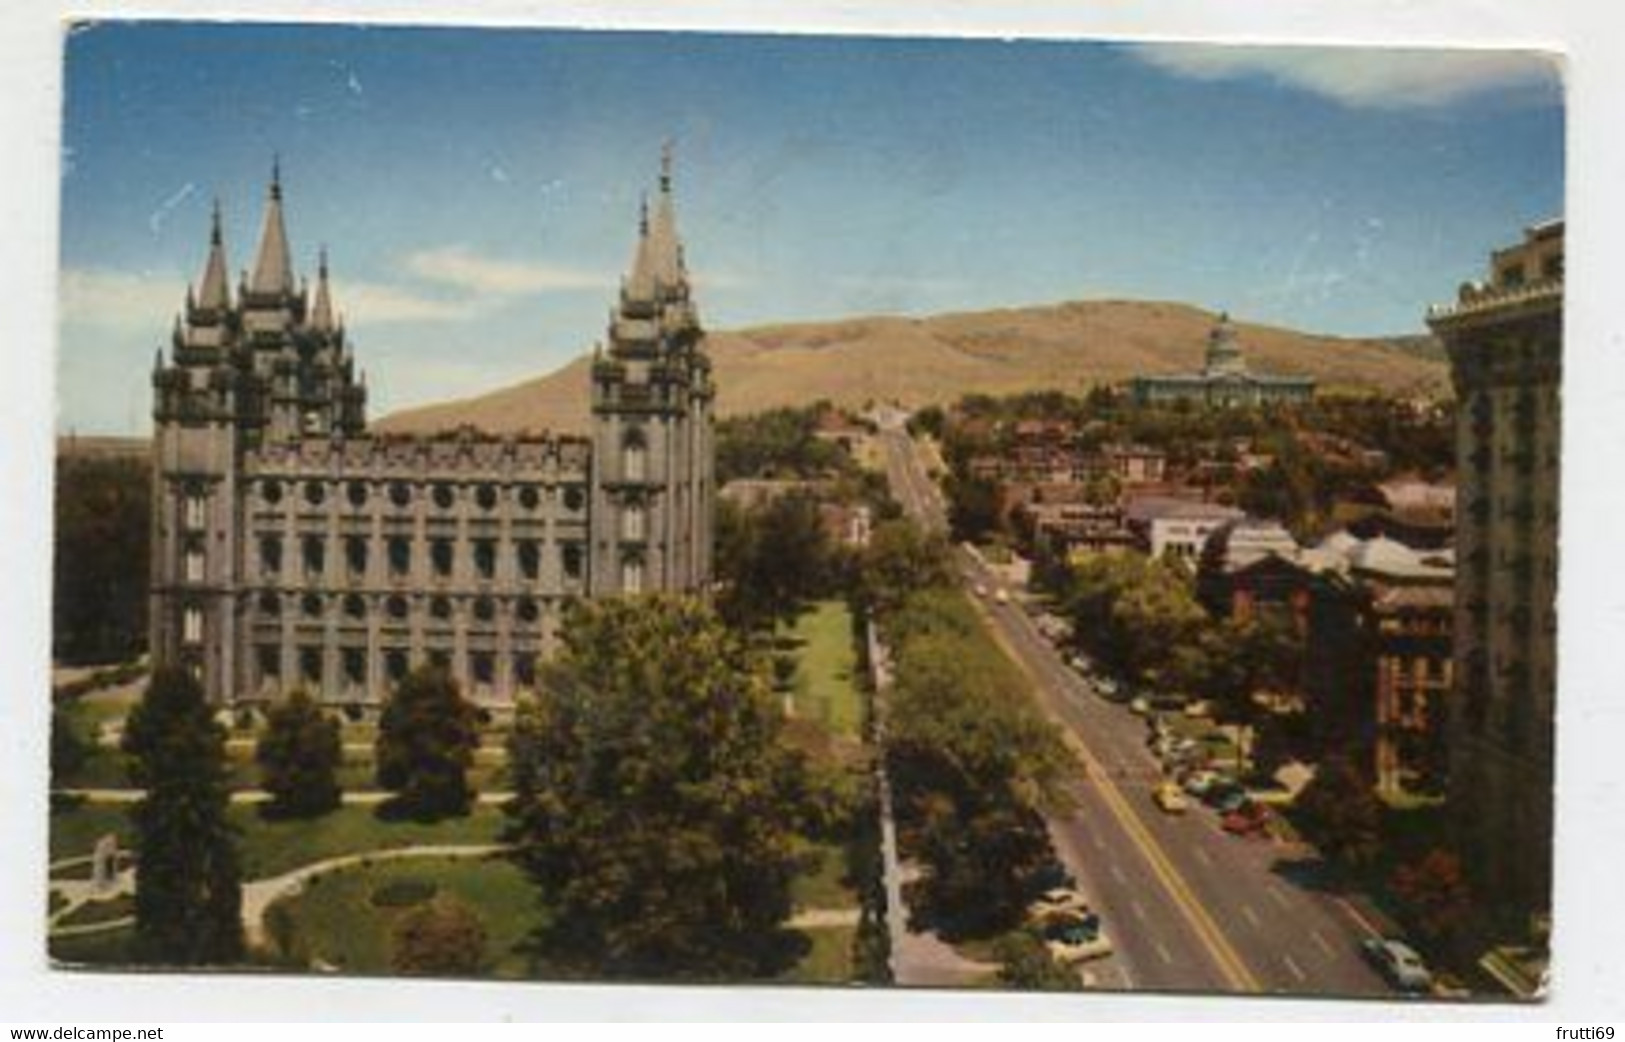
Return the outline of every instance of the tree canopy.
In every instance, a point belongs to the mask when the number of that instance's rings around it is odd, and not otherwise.
[[[380,786],[397,794],[387,811],[423,820],[467,813],[473,794],[466,778],[479,742],[477,710],[463,697],[454,679],[444,668],[429,664],[409,674],[392,694],[381,716],[376,744],[376,777]]]
[[[123,741],[132,783],[146,791],[133,812],[140,856],[135,899],[135,950],[141,961],[173,965],[223,964],[236,961],[242,954],[240,871],[233,830],[227,818],[229,793],[223,729],[214,721],[200,684],[183,668],[156,669],[143,698],[128,718]]]
[[[693,598],[655,596],[577,604],[565,623],[562,654],[545,673],[538,697],[521,705],[509,751],[517,793],[509,809],[517,859],[540,889],[549,917],[534,939],[539,959],[551,973],[626,978],[745,978],[782,969],[786,955],[783,923],[791,913],[790,884],[796,865],[792,840],[803,788],[801,762],[780,739],[781,719],[761,663],[711,609]]]
[[[339,722],[326,713],[302,690],[296,690],[269,711],[267,724],[256,746],[256,760],[262,771],[262,786],[271,796],[264,810],[272,817],[314,817],[338,808],[342,797],[336,773],[343,757]]]
[[[71,663],[106,662],[133,658],[145,647],[150,526],[150,472],[144,459],[59,455],[56,476],[56,521],[53,617],[53,657]]]

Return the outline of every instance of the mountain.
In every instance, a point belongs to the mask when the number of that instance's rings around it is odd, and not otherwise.
[[[1195,370],[1202,365],[1207,335],[1217,315],[1178,303],[1103,300],[942,315],[924,318],[876,317],[770,326],[709,333],[707,343],[714,365],[721,416],[823,400],[856,407],[875,399],[897,399],[910,406],[950,402],[969,392],[1000,394],[1046,388],[1080,391],[1095,383],[1119,382],[1137,375]],[[1275,327],[1237,323],[1238,338],[1250,366],[1260,371],[1313,375],[1323,388],[1438,392],[1447,387],[1447,366],[1427,349],[1427,338],[1353,339],[1322,336]],[[588,421],[590,360],[581,356],[556,372],[484,395],[393,413],[373,425],[383,431],[426,432],[469,424],[495,432],[529,430],[583,431]]]

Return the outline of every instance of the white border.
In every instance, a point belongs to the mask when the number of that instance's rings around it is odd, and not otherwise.
[[[449,1020],[611,1018],[1253,1020],[1604,1021],[1625,1011],[1625,919],[1612,877],[1625,865],[1625,793],[1617,763],[1625,712],[1608,643],[1625,619],[1613,527],[1625,514],[1625,422],[1625,332],[1616,303],[1625,269],[1620,240],[1625,86],[1624,20],[1606,0],[1164,0],[1154,3],[964,0],[794,0],[767,12],[747,0],[521,2],[517,0],[283,0],[133,2],[9,0],[0,15],[0,285],[6,293],[0,317],[0,650],[0,791],[7,828],[0,863],[0,1017],[44,1022],[226,1020]],[[60,24],[69,16],[573,26],[924,35],[1095,37],[1539,47],[1569,54],[1568,306],[1560,659],[1556,984],[1548,1003],[1533,1008],[1106,996],[1051,998],[989,994],[751,989],[609,988],[242,977],[145,977],[52,973],[43,966],[43,929],[51,504],[60,96]]]

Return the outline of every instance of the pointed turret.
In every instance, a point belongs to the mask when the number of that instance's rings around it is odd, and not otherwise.
[[[639,233],[631,268],[623,287],[624,294],[628,300],[653,303],[656,292],[656,262],[652,249],[648,205],[645,197],[640,203]]]
[[[277,296],[293,294],[294,286],[290,254],[283,218],[279,162],[274,162],[268,200],[265,212],[254,269],[247,287],[256,295]]]
[[[330,294],[327,250],[324,245],[319,252],[318,281],[309,321],[310,328],[321,333],[332,333],[337,329],[332,307]]]
[[[686,285],[686,273],[683,268],[681,245],[676,228],[672,188],[673,149],[669,140],[662,149],[659,189],[652,219],[649,223],[647,235],[654,277],[661,288],[668,291]]]
[[[213,207],[209,251],[201,283],[201,288],[195,303],[198,308],[219,313],[230,309],[230,294],[223,238],[220,204],[217,198]]]

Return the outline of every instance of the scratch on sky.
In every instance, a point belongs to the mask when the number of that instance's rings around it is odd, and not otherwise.
[[[154,235],[159,233],[164,221],[173,210],[193,194],[196,185],[189,181],[162,203],[149,217],[149,227]]]

